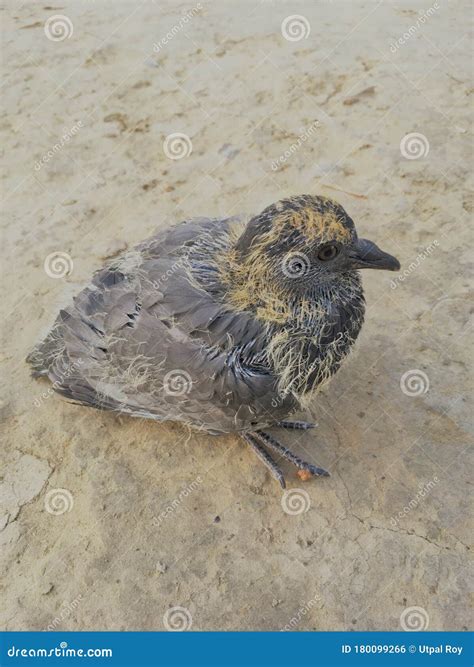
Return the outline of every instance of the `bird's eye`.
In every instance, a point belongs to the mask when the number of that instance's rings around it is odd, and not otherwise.
[[[322,261],[328,261],[334,259],[339,253],[339,248],[335,245],[327,245],[318,251],[318,259]]]

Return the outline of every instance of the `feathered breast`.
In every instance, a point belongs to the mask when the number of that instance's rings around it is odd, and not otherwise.
[[[292,394],[301,405],[307,404],[314,392],[327,382],[339,368],[343,360],[349,353],[361,329],[364,320],[365,302],[360,277],[354,273],[340,276],[337,282],[319,290],[314,298],[292,305],[293,318],[283,326],[274,327],[270,336],[268,352],[269,359],[279,378],[279,392],[283,395]]]

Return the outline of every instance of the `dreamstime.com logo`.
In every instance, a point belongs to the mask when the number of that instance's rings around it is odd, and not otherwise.
[[[155,527],[159,526],[181,506],[184,500],[185,500],[201,485],[203,481],[202,477],[198,475],[188,486],[181,490],[176,498],[174,498],[158,516],[153,517],[152,523]]]
[[[430,148],[429,142],[426,136],[420,133],[409,133],[402,138],[400,144],[400,152],[403,157],[409,160],[416,160],[427,156]]]
[[[175,606],[166,611],[163,617],[163,623],[167,631],[180,632],[190,630],[192,625],[192,615],[188,609],[180,606]]]
[[[390,50],[392,53],[396,53],[396,51],[412,37],[424,24],[431,16],[433,16],[440,7],[437,1],[431,7],[419,14],[417,21],[409,27],[407,31],[403,33],[403,35],[394,42],[391,43]]]
[[[63,604],[59,613],[47,627],[46,630],[49,631],[53,631],[57,629],[61,625],[63,621],[70,617],[79,605],[83,598],[81,594],[80,594],[71,602]]]
[[[202,5],[199,1],[194,8],[189,10],[182,16],[177,24],[173,25],[171,29],[166,33],[166,35],[156,42],[154,43],[153,48],[154,52],[157,53],[173,39],[179,32],[185,28],[188,23],[203,9]]]
[[[189,156],[192,152],[192,142],[189,136],[183,133],[174,133],[167,135],[163,143],[163,150],[167,158],[174,160],[178,160]]]
[[[181,269],[185,269],[190,267],[189,261],[187,257],[181,257],[173,263],[171,267],[156,280],[153,280],[151,283],[154,289],[159,290],[161,286],[169,280],[175,273]]]
[[[311,30],[310,24],[307,18],[301,15],[290,15],[283,20],[281,26],[281,31],[282,35],[287,41],[296,42],[309,37]]]
[[[406,608],[401,614],[400,619],[400,625],[404,631],[423,631],[428,629],[429,623],[429,616],[427,612],[423,607],[414,606]]]
[[[70,128],[65,130],[59,142],[55,143],[52,148],[45,153],[41,158],[42,159],[36,161],[34,167],[37,172],[42,168],[42,166],[50,161],[52,157],[61,151],[64,146],[74,137],[83,126],[82,121],[79,121]]]
[[[61,515],[72,510],[74,504],[73,495],[69,490],[62,488],[54,488],[47,492],[44,502],[45,509],[49,514],[56,515]]]
[[[39,398],[37,396],[32,403],[37,407],[41,407],[42,403],[54,394],[55,390],[69,377],[83,364],[83,360],[80,358],[68,366],[66,370],[61,374],[58,380],[53,383],[43,392]]]
[[[281,393],[278,393],[273,399],[272,397],[271,406],[275,408],[280,406],[284,403],[288,396],[288,392],[284,393],[285,392]]]
[[[299,252],[289,252],[283,259],[281,265],[282,271],[285,276],[292,279],[304,277],[310,271],[311,265],[309,258],[306,254]]]
[[[167,372],[163,379],[163,385],[164,393],[170,396],[183,396],[189,393],[192,387],[192,379],[189,373],[181,369],[175,369]]]
[[[281,505],[284,512],[289,515],[298,515],[307,512],[310,508],[311,503],[309,495],[306,491],[300,488],[296,488],[285,491],[281,499]]]
[[[415,495],[403,509],[399,511],[396,515],[391,518],[390,522],[393,527],[396,528],[400,521],[402,519],[407,516],[412,510],[416,509],[429,494],[439,481],[438,477],[434,475],[433,479],[425,483],[419,483],[419,489]]]
[[[8,648],[7,653],[8,657],[52,657],[65,658],[78,657],[99,658],[112,657],[113,653],[111,648],[91,648],[87,649],[79,648],[69,648],[67,642],[63,641],[58,647],[48,649],[44,648],[15,648],[14,645]]]
[[[390,285],[391,289],[395,289],[411,275],[425,260],[431,256],[435,249],[439,248],[439,244],[438,240],[435,240],[427,246],[422,252],[418,253],[417,257],[409,264],[407,268],[402,271],[395,279],[392,279]]]
[[[315,121],[299,135],[297,141],[292,143],[288,149],[271,163],[271,167],[273,171],[277,171],[281,165],[285,163],[290,157],[296,153],[299,149],[316,131],[320,126],[320,121]]]
[[[298,611],[288,622],[287,624],[280,629],[281,632],[290,631],[294,630],[295,628],[306,615],[308,614],[312,607],[320,606],[322,600],[319,595],[315,595],[315,596],[306,602]]]
[[[44,27],[44,32],[46,36],[50,41],[57,42],[71,38],[73,34],[73,23],[67,16],[58,14],[50,17],[46,20]]]
[[[56,251],[47,256],[44,261],[44,270],[49,277],[55,279],[59,279],[71,274],[73,270],[73,261],[70,255],[64,252]]]
[[[403,374],[400,379],[400,389],[406,396],[413,397],[420,396],[428,392],[430,385],[428,375],[423,371],[419,369],[411,369]]]

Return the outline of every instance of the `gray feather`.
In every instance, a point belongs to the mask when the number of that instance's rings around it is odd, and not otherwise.
[[[286,416],[297,407],[289,396],[275,404],[277,381],[270,368],[263,366],[259,360],[266,345],[267,329],[251,313],[231,311],[224,301],[199,286],[191,279],[185,253],[203,233],[224,236],[228,241],[230,220],[199,219],[185,223],[155,235],[95,274],[92,285],[81,292],[69,307],[60,313],[50,334],[29,358],[38,374],[48,375],[59,393],[82,404],[160,420],[178,420],[214,433],[241,431],[262,427]],[[168,376],[182,372],[186,385],[174,391],[166,384]]]

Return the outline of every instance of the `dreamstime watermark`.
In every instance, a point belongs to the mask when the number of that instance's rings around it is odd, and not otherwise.
[[[180,507],[183,502],[187,498],[201,485],[203,481],[202,477],[198,475],[189,485],[180,491],[177,497],[172,500],[160,514],[152,519],[152,523],[155,527],[159,526]]]
[[[70,255],[64,252],[56,251],[47,256],[44,261],[44,270],[49,277],[55,279],[62,278],[72,273],[73,269],[73,261]]]
[[[428,375],[423,371],[419,369],[410,369],[403,374],[400,379],[400,388],[403,394],[410,397],[420,396],[428,392],[430,384]]]
[[[306,491],[300,488],[296,488],[285,491],[281,499],[281,505],[284,512],[289,515],[298,515],[306,512],[309,510],[311,503],[309,495]]]
[[[417,257],[409,264],[407,268],[402,271],[395,279],[392,279],[390,285],[391,289],[395,289],[423,263],[425,259],[429,258],[435,249],[439,248],[439,244],[438,240],[435,240],[427,246],[422,252],[418,253]]]
[[[187,608],[179,606],[175,606],[166,611],[163,617],[163,623],[166,629],[166,630],[175,632],[180,631],[186,631],[191,629],[192,623],[192,616],[190,612]]]
[[[192,152],[192,142],[189,136],[183,133],[174,133],[167,135],[163,143],[163,150],[167,158],[174,160],[178,160],[189,156]]]
[[[297,141],[291,144],[289,148],[282,154],[279,157],[272,161],[271,166],[272,170],[274,171],[278,170],[280,166],[286,162],[290,157],[296,153],[299,149],[314,133],[320,126],[320,121],[315,121],[299,135]]]
[[[279,394],[277,398],[272,398],[271,403],[272,407],[276,408],[283,404],[283,403],[285,400],[286,396],[281,394]]]
[[[167,32],[165,36],[153,44],[153,49],[156,54],[166,46],[194,17],[203,9],[202,5],[199,1],[194,8],[189,10],[182,16],[177,24],[173,25],[171,29]]]
[[[55,488],[48,491],[45,497],[44,504],[46,510],[49,514],[56,515],[60,515],[72,510],[74,503],[72,494],[69,490],[61,488]]]
[[[390,45],[390,50],[393,54],[414,35],[426,22],[431,16],[433,16],[440,7],[438,3],[439,2],[435,2],[431,7],[419,14],[416,23],[411,25],[406,32],[403,33],[403,35]]]
[[[58,646],[45,648],[41,647],[29,648],[17,648],[13,645],[8,648],[7,653],[8,657],[31,657],[68,658],[83,657],[92,658],[97,657],[108,658],[113,656],[113,652],[111,648],[91,648],[87,649],[79,648],[69,648],[67,642],[63,641]]]
[[[63,373],[61,373],[59,379],[55,380],[39,397],[34,399],[33,403],[36,407],[40,407],[44,401],[54,394],[54,392],[63,382],[66,379],[76,372],[83,363],[83,359],[78,358],[75,362],[71,363]]]
[[[70,617],[79,605],[83,598],[81,594],[80,594],[71,602],[62,605],[59,615],[55,617],[51,623],[47,626],[46,631],[53,631],[57,629],[61,625],[63,621]]]
[[[192,379],[189,373],[181,369],[174,369],[165,374],[163,381],[163,387],[165,394],[172,396],[183,396],[189,393],[193,384]]]
[[[279,629],[281,632],[294,630],[294,629],[313,607],[321,605],[321,598],[319,595],[315,595],[314,597],[307,601],[289,621],[286,625]]]
[[[50,41],[57,42],[71,38],[73,34],[73,23],[67,16],[58,14],[50,17],[46,20],[44,27],[44,32],[46,36]]]
[[[399,511],[396,515],[391,518],[390,522],[393,527],[396,528],[401,520],[409,514],[413,510],[417,508],[420,504],[429,494],[439,481],[438,477],[434,475],[433,479],[425,483],[419,483],[419,489],[415,495],[403,509]]]
[[[287,277],[292,279],[296,278],[300,278],[306,275],[310,271],[311,265],[310,261],[307,255],[301,252],[295,252],[290,252],[286,254],[281,263],[282,272]]]
[[[45,153],[41,158],[42,159],[36,161],[34,167],[36,171],[39,171],[45,163],[46,164],[56,154],[61,151],[64,146],[68,143],[83,126],[82,120],[78,122],[64,132],[59,142],[55,143],[52,148]]]
[[[289,390],[285,391],[279,391],[273,399],[272,397],[271,403],[272,407],[276,408],[281,406],[289,396],[290,392]]]
[[[158,279],[151,282],[152,286],[157,290],[165,283],[178,271],[182,269],[190,268],[189,260],[187,256],[185,256],[175,261],[167,271],[161,275]]]
[[[202,243],[206,246],[214,240],[212,235],[207,229],[200,234],[196,236],[192,239],[192,245],[188,246],[189,247],[183,246],[181,249],[182,255],[173,262],[169,268],[156,279],[151,281],[152,288],[159,290],[161,286],[165,283],[177,272],[181,270],[190,274],[191,270],[190,255],[195,249],[200,247]]]
[[[403,157],[409,160],[416,160],[427,156],[430,148],[429,142],[426,136],[420,133],[409,133],[402,138],[400,142],[400,152]]]
[[[288,41],[295,42],[308,38],[311,30],[310,24],[307,18],[301,15],[290,15],[283,20],[281,26],[281,35]]]
[[[427,611],[423,607],[413,606],[405,609],[400,616],[400,625],[404,631],[423,631],[428,629],[429,623],[429,616]]]

